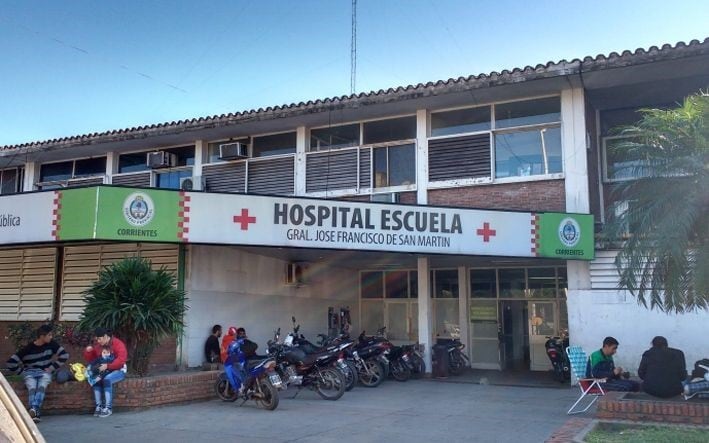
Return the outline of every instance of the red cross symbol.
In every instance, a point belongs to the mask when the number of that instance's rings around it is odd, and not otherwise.
[[[256,217],[249,216],[248,209],[245,208],[241,210],[241,215],[233,217],[233,223],[239,223],[241,230],[248,230],[249,224],[256,222]]]
[[[496,236],[496,230],[494,230],[490,229],[490,225],[488,222],[484,222],[483,227],[483,229],[477,229],[477,235],[483,236],[483,241],[485,242],[489,242],[490,237]]]

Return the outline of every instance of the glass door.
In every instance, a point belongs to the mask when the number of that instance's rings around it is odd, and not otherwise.
[[[471,367],[479,369],[500,369],[500,356],[499,337],[498,314],[498,303],[496,299],[472,299],[470,306],[470,341],[471,347],[470,351],[471,363]]]
[[[528,310],[529,314],[530,354],[530,369],[536,371],[541,371],[551,369],[551,364],[546,354],[545,345],[547,337],[555,335],[558,328],[557,324],[556,305],[556,301],[530,301]]]

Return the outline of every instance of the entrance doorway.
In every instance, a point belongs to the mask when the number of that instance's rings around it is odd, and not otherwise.
[[[516,300],[506,300],[500,302],[500,327],[501,331],[500,338],[500,365],[502,370],[530,370],[530,365],[529,330],[527,322],[528,316],[527,302]]]

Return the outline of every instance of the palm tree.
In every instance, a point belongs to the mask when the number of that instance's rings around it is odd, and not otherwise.
[[[642,119],[634,125],[622,128],[618,131],[623,141],[609,148],[608,155],[626,160],[618,163],[624,171],[615,170],[622,176],[630,176],[637,179],[620,182],[613,190],[613,200],[628,202],[620,212],[604,228],[603,237],[613,240],[623,240],[615,263],[620,275],[620,288],[629,290],[644,306],[677,313],[709,308],[709,94],[702,92],[687,97],[676,109],[641,109]]]
[[[162,339],[172,335],[180,335],[183,329],[186,297],[184,291],[177,288],[175,276],[164,268],[153,270],[150,261],[137,257],[131,257],[115,263],[102,269],[93,285],[84,292],[85,308],[78,325],[80,330],[90,330],[97,327],[104,327],[110,329],[127,344],[129,363],[129,372],[139,375],[147,375],[150,356]]]

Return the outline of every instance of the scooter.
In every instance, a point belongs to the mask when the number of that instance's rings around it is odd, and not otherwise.
[[[275,372],[276,362],[274,358],[253,358],[247,360],[246,355],[241,348],[244,342],[243,338],[232,342],[228,348],[228,357],[224,364],[224,371],[220,373],[215,383],[215,392],[221,400],[233,402],[240,398],[243,399],[242,405],[248,400],[254,400],[260,407],[271,411],[277,408],[279,401],[278,390],[282,385],[281,377]]]
[[[565,351],[569,346],[569,340],[567,336],[560,337],[555,336],[553,337],[546,337],[545,347],[547,355],[549,358],[552,364],[554,372],[554,379],[562,383],[563,383],[571,378],[570,369],[570,363],[567,355]]]

